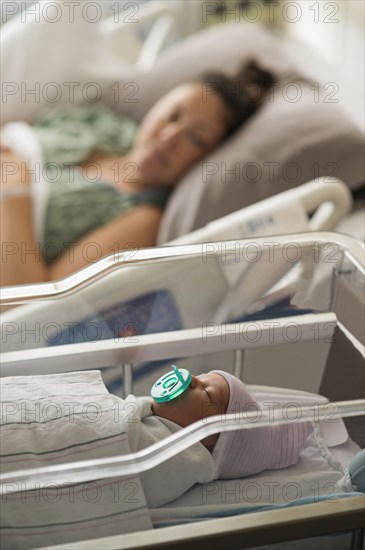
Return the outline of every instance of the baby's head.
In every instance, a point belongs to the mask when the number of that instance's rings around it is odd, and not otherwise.
[[[236,377],[223,371],[216,370],[208,373],[192,377],[189,388],[180,395],[170,401],[160,403],[154,402],[152,408],[155,415],[165,418],[177,424],[183,428],[197,421],[213,415],[221,415],[232,412],[247,412],[247,407],[254,401],[252,397],[246,389],[245,385]],[[215,434],[202,440],[202,443],[212,451],[221,434]]]
[[[209,416],[225,414],[228,406],[230,393],[229,385],[224,376],[220,375],[221,371],[211,372],[191,377],[191,381],[189,387],[180,395],[170,401],[164,402],[154,402],[152,408],[155,415],[165,418],[177,424],[183,428],[199,420],[201,420]],[[209,448],[212,448],[220,435],[216,434],[203,440],[202,443]]]
[[[313,430],[313,425],[308,422],[250,428],[249,429],[226,431],[208,437],[201,442],[211,451],[214,462],[215,478],[228,479],[243,477],[268,469],[282,468],[296,463],[307,438]],[[192,377],[191,384],[182,394],[168,402],[152,404],[154,414],[165,418],[183,427],[212,415],[236,414],[238,418],[249,419],[247,413],[254,412],[254,420],[260,410],[259,404],[247,389],[245,384],[235,376],[223,371],[215,370],[205,374]]]

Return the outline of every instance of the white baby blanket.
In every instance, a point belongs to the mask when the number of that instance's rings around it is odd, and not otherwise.
[[[125,401],[108,393],[97,370],[50,375],[1,378],[1,473],[94,458],[112,457],[137,451],[165,438],[180,429],[173,423],[151,415],[151,399],[129,396]],[[126,478],[97,480],[81,483],[62,485],[56,482],[41,489],[26,492],[19,482],[10,484],[11,494],[4,495],[1,510],[1,535],[4,548],[32,548],[153,528],[147,508],[164,505],[179,497],[195,484],[212,480],[213,462],[210,454],[201,443],[197,444],[153,469],[136,476]]]
[[[161,506],[176,499],[197,483],[207,483],[213,479],[214,464],[211,454],[201,443],[197,443],[170,459],[150,470],[141,473],[140,477],[145,494],[147,503],[150,508]],[[128,421],[124,424],[132,452],[136,452],[154,444],[181,430],[178,425],[166,419],[151,415],[151,406],[152,398],[146,397],[140,399],[130,394],[125,401],[119,399],[129,411]]]
[[[12,471],[95,458],[111,457],[132,452],[123,425],[119,420],[119,410],[114,400],[105,387],[98,371],[52,375],[1,378],[1,469],[3,474]],[[12,493],[2,497],[1,516],[1,531],[2,548],[15,549],[32,548],[142,530],[151,528],[151,522],[143,490],[138,476],[129,476],[128,479],[108,479],[72,484],[50,483],[44,488],[27,492],[19,483],[10,484]]]

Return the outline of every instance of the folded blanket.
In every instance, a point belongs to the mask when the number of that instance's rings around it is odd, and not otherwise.
[[[109,394],[104,385],[99,371],[85,371],[53,375],[9,377],[1,379],[1,473],[96,458],[113,457],[137,451],[165,438],[180,429],[176,424],[152,415],[150,398],[137,398],[131,395],[125,400]],[[210,453],[199,443],[159,466],[138,476],[132,476],[63,485],[56,482],[29,492],[19,483],[10,484],[11,494],[2,496],[1,519],[2,548],[32,548],[153,528],[147,506],[153,507],[164,505],[180,496],[196,483],[203,483],[213,479],[213,463]]]

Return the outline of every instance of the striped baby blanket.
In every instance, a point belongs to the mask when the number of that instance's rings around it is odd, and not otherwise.
[[[131,449],[120,410],[121,400],[109,393],[105,387],[99,371],[86,371],[51,375],[10,377],[1,379],[1,473],[88,459],[110,457],[130,453]],[[144,492],[138,475],[121,478],[98,479],[88,482],[68,484],[50,483],[41,488],[29,491],[19,483],[11,483],[10,494],[2,495],[1,508],[1,548],[13,549],[33,548],[144,530],[152,527]]]

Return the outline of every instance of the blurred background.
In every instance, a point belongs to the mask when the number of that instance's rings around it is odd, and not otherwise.
[[[96,2],[83,1],[88,5],[87,13],[91,20],[109,19],[119,23],[132,23],[134,37],[129,42],[128,52],[125,53],[131,63],[137,62],[139,53],[138,48],[142,47],[152,28],[153,24],[158,23],[154,29],[154,37],[159,43],[157,50],[159,55],[166,48],[206,27],[234,22],[246,21],[253,24],[262,23],[276,34],[284,39],[288,37],[298,43],[297,56],[301,43],[307,57],[308,47],[313,53],[313,66],[320,59],[326,61],[332,78],[341,89],[341,97],[346,99],[341,106],[348,112],[355,123],[364,129],[364,104],[363,99],[365,94],[364,79],[364,40],[365,2],[361,0],[312,1],[308,0],[238,0],[213,1],[197,0],[100,0]],[[6,23],[34,4],[33,0],[0,0],[2,30]],[[149,60],[144,53],[144,66],[156,61],[157,56],[150,51]],[[147,11],[155,12],[154,17],[139,17]],[[50,4],[49,0],[41,0],[41,3]],[[177,16],[170,16],[173,11]]]

